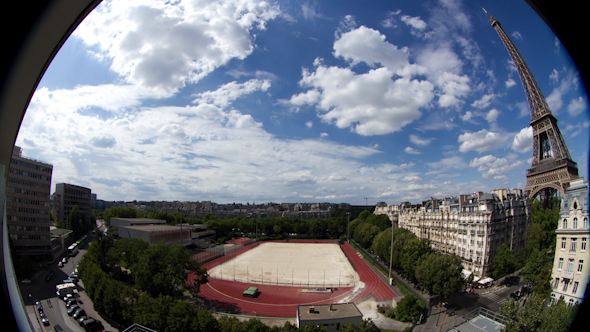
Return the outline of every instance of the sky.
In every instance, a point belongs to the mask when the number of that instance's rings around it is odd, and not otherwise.
[[[25,156],[53,164],[52,185],[64,182],[90,188],[102,200],[251,202],[321,202],[361,204],[413,202],[503,188],[524,188],[532,156],[532,134],[530,113],[519,76],[504,46],[481,7],[498,19],[528,64],[546,98],[581,176],[588,178],[589,109],[587,93],[575,65],[552,31],[525,1],[502,0],[360,1],[270,1],[248,0],[216,1],[175,1],[122,0],[102,2],[75,31],[59,51],[40,82],[26,112],[16,142]]]

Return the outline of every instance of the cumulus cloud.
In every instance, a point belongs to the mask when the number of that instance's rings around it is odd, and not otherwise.
[[[412,17],[408,15],[403,15],[402,14],[401,19],[404,23],[413,28],[418,30],[422,30],[426,29],[427,25],[419,16],[417,17]]]
[[[139,0],[135,1],[113,1],[90,13],[73,34],[80,38],[88,45],[96,45],[99,51],[95,54],[102,59],[111,61],[111,69],[124,78],[126,82],[151,90],[153,96],[165,97],[175,93],[187,83],[197,82],[217,68],[234,58],[243,59],[253,51],[253,38],[250,33],[252,29],[265,29],[265,23],[279,16],[278,8],[264,1],[246,0],[223,4],[215,2],[184,3],[180,6],[170,2]]]
[[[518,161],[510,160],[507,158],[498,158],[492,155],[489,155],[478,158],[475,158],[469,162],[469,166],[472,167],[477,168],[479,173],[481,173],[483,178],[493,178],[497,180],[504,180],[508,178],[505,175],[507,172],[523,165],[522,161]]]
[[[256,91],[267,91],[271,84],[269,80],[263,80],[253,79],[243,83],[238,83],[235,81],[225,84],[215,91],[207,91],[196,95],[197,99],[192,102],[200,104],[205,103],[209,103],[224,108],[231,104],[231,102],[242,96],[250,94]]]
[[[310,72],[306,69],[303,70],[302,78],[299,83],[303,87],[307,87],[320,93],[316,106],[320,112],[319,116],[323,121],[334,124],[339,128],[348,128],[361,135],[366,136],[388,134],[399,130],[406,125],[418,119],[421,115],[420,108],[428,104],[433,97],[431,82],[414,80],[404,77],[392,80],[393,73],[389,68],[383,67],[371,70],[364,74],[356,74],[350,68],[328,67],[324,66],[321,61],[315,61],[316,68],[314,72]]]
[[[515,135],[512,144],[511,148],[515,151],[522,153],[533,150],[532,149],[533,130],[531,126],[528,126],[522,129],[521,129],[519,133]]]
[[[372,67],[376,67],[380,64],[395,72],[409,65],[408,56],[408,48],[403,48],[399,49],[397,46],[385,41],[385,36],[378,31],[362,26],[358,28],[343,34],[340,37],[334,44],[334,56],[343,58],[353,64],[364,62]]]
[[[480,109],[488,107],[491,103],[492,99],[496,96],[493,94],[485,94],[478,100],[474,101],[471,105],[472,106]]]
[[[434,174],[444,172],[448,170],[455,169],[460,169],[464,168],[468,166],[461,157],[455,156],[444,158],[436,162],[425,163],[432,170],[426,174]]]
[[[586,100],[582,97],[577,98],[579,99],[572,99],[569,104],[567,108],[568,113],[573,116],[576,116],[588,109],[588,104]]]
[[[485,129],[483,129],[477,132],[460,134],[458,140],[461,144],[459,148],[460,152],[476,151],[480,153],[491,150],[503,147],[508,139],[506,135],[500,133],[494,132],[490,132]]]
[[[506,88],[509,88],[516,85],[516,82],[511,78],[509,78],[505,83]]]
[[[412,135],[414,134],[410,135],[410,141],[414,144],[418,145],[419,146],[426,146],[433,140],[434,140],[433,138],[425,139],[424,139],[416,135]]]
[[[420,152],[416,150],[411,147],[406,147],[404,151],[409,154],[421,154]]]
[[[491,109],[486,115],[486,119],[488,123],[495,123],[497,120],[500,113],[497,109]]]

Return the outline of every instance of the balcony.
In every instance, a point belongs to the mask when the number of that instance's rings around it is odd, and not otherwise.
[[[564,278],[572,280],[574,275],[574,272],[568,272],[564,271],[563,273],[562,271],[562,278]]]

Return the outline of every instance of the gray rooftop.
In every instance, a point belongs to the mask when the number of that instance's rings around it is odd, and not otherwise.
[[[342,303],[344,304],[321,305],[299,305],[298,308],[299,320],[314,320],[337,319],[348,317],[362,317],[362,314],[359,310],[354,303]],[[314,309],[312,314],[310,312],[310,307]]]

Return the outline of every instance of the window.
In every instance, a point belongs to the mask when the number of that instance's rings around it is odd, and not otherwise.
[[[568,259],[567,272],[573,272],[574,259]]]
[[[555,278],[555,283],[554,281],[553,289],[557,289],[557,288],[559,284],[559,278]]]
[[[578,272],[580,272],[581,273],[583,269],[583,265],[584,261],[583,260],[579,260],[578,267],[577,273]]]
[[[576,252],[577,238],[572,238],[571,242],[570,251],[571,252]]]
[[[558,269],[558,270],[562,270],[563,268],[564,259],[563,258],[559,258]]]
[[[567,223],[567,219],[564,219],[563,222],[563,229],[567,229],[568,227]]]
[[[586,249],[587,238],[582,238],[581,247],[581,251],[585,251]]]
[[[564,279],[564,285],[562,291],[565,291],[563,292],[567,291],[567,289],[569,285],[570,280],[568,279]]]
[[[567,238],[563,237],[561,239],[562,243],[561,241],[561,249],[564,250],[566,249],[566,239]]]
[[[583,222],[583,226],[586,230],[587,228],[588,230],[589,226],[588,218],[584,218]]]

